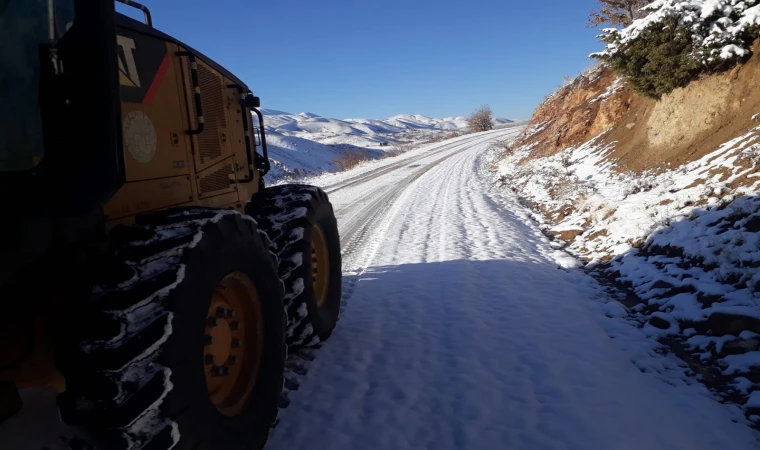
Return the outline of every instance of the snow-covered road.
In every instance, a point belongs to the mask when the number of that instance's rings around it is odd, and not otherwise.
[[[340,222],[344,259],[345,306],[337,330],[308,366],[308,374],[298,377],[299,389],[290,393],[291,406],[283,411],[267,450],[447,449],[757,449],[759,436],[749,428],[737,408],[714,401],[700,384],[646,369],[673,367],[673,359],[649,352],[643,362],[639,332],[620,320],[604,316],[603,292],[583,274],[557,266],[557,252],[528,219],[528,214],[509,191],[493,186],[486,171],[488,143],[516,135],[517,128],[463,137],[344,173],[311,180],[327,189]]]

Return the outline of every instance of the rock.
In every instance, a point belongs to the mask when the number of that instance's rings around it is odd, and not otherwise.
[[[628,123],[626,126],[627,129],[630,130],[634,128],[636,124],[635,122],[631,122],[633,123]]]
[[[745,227],[746,231],[755,233],[760,232],[760,217],[753,217],[748,221],[746,222]]]
[[[760,349],[760,339],[754,338],[755,339],[741,340],[731,341],[724,344],[723,349],[723,353],[732,354],[742,354]]]
[[[659,329],[666,330],[670,328],[670,323],[664,319],[660,317],[656,316],[654,316],[649,319],[649,323],[653,326]]]
[[[575,229],[571,230],[557,231],[550,230],[548,233],[566,242],[571,242],[577,237],[581,235],[584,231],[580,229]]]
[[[760,319],[739,315],[717,312],[711,314],[708,319],[708,323],[715,336],[732,335],[739,335],[741,332],[749,330],[758,333],[760,332]]]
[[[651,289],[669,289],[674,287],[675,286],[663,280],[658,280],[652,285]]]
[[[672,296],[674,296],[678,294],[687,293],[694,293],[697,291],[696,290],[693,286],[689,285],[683,285],[683,286],[671,288],[668,293]]]
[[[711,306],[716,303],[721,303],[725,300],[723,296],[719,295],[699,293],[698,296],[698,301],[706,308]]]

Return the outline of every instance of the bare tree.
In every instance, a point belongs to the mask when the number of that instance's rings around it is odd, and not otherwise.
[[[470,115],[467,119],[468,128],[473,132],[487,131],[493,129],[492,111],[489,105],[482,105]]]
[[[586,26],[592,28],[607,23],[613,26],[629,26],[633,21],[646,15],[647,13],[641,9],[653,0],[597,0],[601,7],[598,11],[593,10],[590,12],[589,21]]]

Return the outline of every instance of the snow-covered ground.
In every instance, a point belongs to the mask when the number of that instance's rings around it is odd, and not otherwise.
[[[313,113],[305,112],[298,114],[293,114],[275,110],[263,109],[267,131],[272,131],[284,136],[293,136],[308,139],[325,144],[346,144],[369,148],[382,148],[381,143],[385,142],[390,144],[399,140],[420,140],[454,131],[463,131],[467,128],[466,117],[431,118],[423,115],[407,114],[396,115],[387,119],[369,119],[359,118],[342,120],[323,117]],[[513,122],[506,119],[494,118],[495,127]]]
[[[560,263],[566,259],[541,232],[515,195],[491,182],[487,152],[490,142],[516,136],[515,129],[466,136],[410,152],[399,160],[373,162],[353,171],[307,180],[326,188],[339,218],[344,258],[344,310],[337,330],[304,371],[300,361],[288,376],[299,389],[289,393],[290,402],[266,449],[352,449],[672,449],[758,448],[758,438],[737,406],[719,404],[703,386],[690,378],[679,359],[656,353],[653,341],[623,318],[625,312],[591,278],[574,269],[563,269]]]
[[[760,367],[760,198],[760,130],[759,126],[723,144],[704,157],[677,167],[664,167],[656,173],[619,173],[614,162],[606,157],[616,146],[597,138],[549,157],[529,159],[533,144],[516,148],[512,155],[502,155],[493,162],[501,185],[512,190],[542,213],[534,217],[542,229],[557,236],[556,245],[590,263],[585,267],[605,279],[627,287],[637,300],[625,313],[649,335],[682,353],[703,380],[728,400],[743,406],[750,419],[760,425],[760,379],[756,375]],[[579,267],[581,262],[569,260]]]
[[[702,385],[691,378],[678,358],[657,354],[653,340],[625,319],[625,310],[583,272],[564,268],[567,256],[543,235],[515,194],[493,183],[488,149],[492,142],[516,137],[519,127],[469,135],[415,149],[395,158],[372,161],[350,171],[304,180],[326,188],[339,219],[344,267],[344,307],[338,327],[321,349],[292,353],[287,367],[289,407],[281,411],[279,425],[273,431],[266,449],[438,449],[579,449],[760,449],[760,439],[737,406],[721,404]],[[38,423],[54,423],[55,411],[48,409]],[[15,446],[14,450],[38,450],[41,446]],[[15,417],[11,425],[21,431],[22,421]],[[0,443],[9,428],[0,426]]]
[[[454,117],[439,119],[418,115],[402,114],[384,120],[366,119],[347,119],[341,120],[322,117],[312,113],[292,114],[276,110],[262,109],[264,115],[268,146],[272,169],[268,177],[269,183],[302,178],[339,170],[334,161],[346,152],[360,152],[365,158],[372,159],[384,155],[386,151],[402,152],[428,141],[441,139],[465,133],[467,126],[465,117]],[[514,122],[506,119],[493,118],[495,127],[511,127]]]
[[[267,177],[268,182],[327,172],[334,171],[333,161],[342,153],[341,149],[303,138],[292,136],[285,136],[271,130],[266,135],[269,157],[271,164],[271,170]]]

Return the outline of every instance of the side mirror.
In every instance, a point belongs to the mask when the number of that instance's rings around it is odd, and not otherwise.
[[[245,98],[245,105],[250,108],[259,108],[261,103],[260,98],[255,96],[251,94],[248,94]]]

